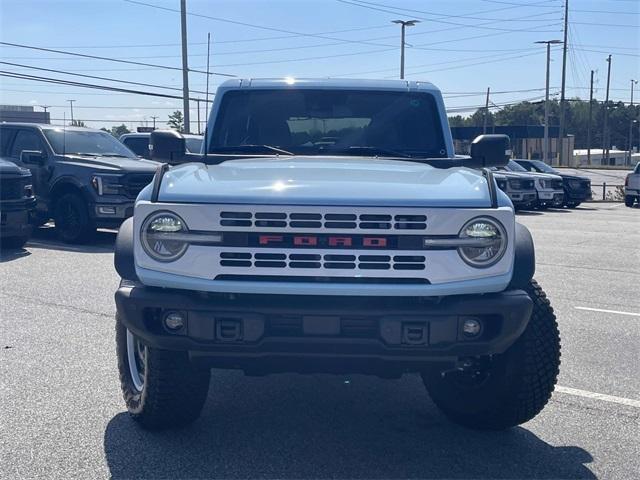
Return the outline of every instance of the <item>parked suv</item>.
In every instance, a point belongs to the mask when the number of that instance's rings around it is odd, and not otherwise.
[[[116,242],[115,266],[123,281],[116,293],[116,345],[122,392],[130,414],[146,428],[164,428],[189,423],[199,415],[209,392],[210,368],[237,368],[254,375],[284,371],[376,374],[387,379],[418,371],[434,401],[453,421],[478,429],[503,429],[528,421],[543,409],[554,389],[560,361],[560,342],[556,319],[546,295],[532,278],[535,267],[533,241],[527,229],[516,222],[512,202],[497,186],[489,167],[505,165],[510,151],[508,136],[481,135],[471,145],[471,157],[456,156],[440,90],[425,81],[285,80],[230,80],[218,88],[209,121],[206,155],[191,155],[192,163],[160,166],[153,181],[137,198],[134,217],[123,223]],[[155,159],[186,156],[184,140],[177,132],[155,131],[151,137]]]
[[[628,174],[625,179],[625,205],[628,207],[633,207],[634,203],[637,202],[640,204],[640,162],[637,163],[633,172]]]
[[[75,243],[88,241],[98,227],[116,227],[133,214],[134,201],[139,192],[152,180],[157,163],[139,158],[112,136],[103,131],[77,127],[59,127],[43,124],[1,123],[0,128],[0,156],[30,170],[33,176],[33,186],[37,201],[35,222],[41,224],[53,218],[60,238],[66,242]]]
[[[511,159],[503,169],[515,173],[527,174],[534,177],[537,200],[537,207],[540,209],[545,209],[549,207],[561,207],[563,204],[564,195],[562,178],[557,175],[545,173],[529,172],[515,161]]]
[[[31,173],[26,169],[20,167],[13,163],[0,159],[0,247],[5,248],[21,248],[27,241],[31,232],[31,215],[35,207],[36,200],[33,193]]]
[[[587,177],[570,174],[557,170],[540,160],[515,159],[515,161],[528,172],[545,173],[556,175],[562,178],[564,195],[563,205],[569,208],[575,208],[583,202],[592,199],[591,180]]]

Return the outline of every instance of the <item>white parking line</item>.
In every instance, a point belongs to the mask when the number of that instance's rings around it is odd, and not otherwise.
[[[613,310],[602,309],[586,307],[574,306],[575,309],[589,311],[618,314],[622,315],[635,316],[640,317],[640,313],[628,312]]]
[[[640,408],[640,400],[636,400],[593,392],[562,386],[556,386],[555,391],[560,393],[609,402],[633,407]]]

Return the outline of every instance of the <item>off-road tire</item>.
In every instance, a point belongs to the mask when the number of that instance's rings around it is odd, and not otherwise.
[[[184,427],[197,419],[206,401],[210,379],[210,369],[197,369],[190,363],[186,352],[164,350],[147,347],[146,362],[146,372],[142,392],[135,387],[130,371],[127,350],[127,329],[116,315],[116,345],[120,382],[123,395],[130,416],[146,429],[155,430]]]
[[[560,367],[560,337],[554,312],[544,292],[534,279],[525,289],[533,301],[533,311],[527,327],[519,339],[503,354],[495,355],[488,360],[487,375],[481,383],[472,385],[460,381],[462,373],[454,372],[443,375],[435,369],[424,372],[422,376],[426,387],[433,401],[449,419],[466,427],[483,430],[503,430],[527,422],[538,414],[544,407],[550,398],[555,386]]]
[[[22,249],[25,244],[28,240],[29,237],[26,235],[20,235],[22,236],[17,236],[0,239],[0,249],[4,250],[7,249]]]
[[[629,207],[633,207],[635,201],[635,197],[631,196],[625,196],[625,206]]]
[[[86,203],[83,198],[74,193],[68,193],[63,195],[55,201],[54,216],[54,220],[56,231],[60,239],[67,243],[78,244],[87,243],[94,239],[96,228],[89,214]]]

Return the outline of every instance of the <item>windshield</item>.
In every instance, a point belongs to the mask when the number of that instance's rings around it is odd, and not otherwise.
[[[555,174],[556,172],[552,167],[541,161],[531,161],[532,165],[533,164],[534,168],[540,172]]]
[[[507,167],[510,171],[519,172],[527,172],[527,170],[513,160],[509,160]]]
[[[71,153],[91,155],[101,155],[120,156],[130,158],[136,158],[136,156],[131,150],[121,143],[110,134],[105,132],[89,130],[85,131],[79,130],[65,130],[61,128],[59,129],[45,129],[44,133],[56,154]]]
[[[208,152],[213,153],[221,151],[243,153],[243,149],[253,153],[258,146],[278,148],[294,154],[314,155],[319,154],[343,154],[365,156],[385,156],[446,157],[446,150],[437,106],[431,94],[413,92],[297,89],[293,90],[260,90],[232,91],[224,94]],[[274,153],[265,148],[263,153]]]
[[[202,145],[203,139],[202,137],[185,137],[185,142],[186,150],[190,153],[200,153]]]

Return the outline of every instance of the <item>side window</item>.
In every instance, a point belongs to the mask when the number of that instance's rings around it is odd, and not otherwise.
[[[534,171],[534,167],[531,164],[527,163],[519,163],[519,165],[523,167],[526,170],[532,172],[530,171]]]
[[[638,164],[636,165],[635,172],[633,173],[640,174],[640,162],[638,162]]]
[[[16,132],[16,128],[3,127],[5,128],[0,128],[0,156],[8,156],[8,149],[11,142]]]
[[[12,158],[19,159],[20,155],[23,150],[43,150],[42,143],[37,133],[32,130],[18,130],[8,156]]]
[[[137,155],[144,157],[149,157],[149,138],[145,137],[144,138],[136,137],[127,137],[123,143]]]

